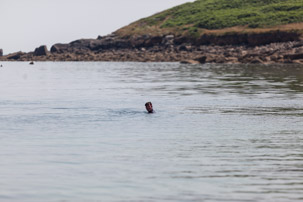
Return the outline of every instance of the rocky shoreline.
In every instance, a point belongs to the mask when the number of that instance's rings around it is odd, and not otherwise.
[[[107,36],[101,37],[100,36],[96,39],[82,39],[74,41],[68,44],[54,44],[49,51],[46,46],[41,46],[37,48],[32,52],[26,53],[22,52],[18,52],[2,56],[0,53],[0,61],[125,61],[148,62],[177,62],[197,64],[200,63],[255,63],[263,64],[284,63],[292,63],[303,64],[303,40],[295,38],[290,41],[285,40],[285,38],[280,38],[259,44],[254,41],[250,45],[249,40],[244,41],[242,37],[240,42],[233,39],[231,43],[221,43],[217,38],[212,41],[205,41],[204,43],[177,38],[173,35],[159,36],[137,36],[129,38],[112,34]]]

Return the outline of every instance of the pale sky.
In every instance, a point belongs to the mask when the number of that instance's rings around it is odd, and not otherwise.
[[[32,51],[37,47],[41,45],[47,45],[48,49],[55,43],[68,43],[74,40],[82,38],[97,38],[98,35],[105,35],[110,33],[141,18],[149,16],[153,14],[186,2],[192,2],[195,0],[0,0],[0,23],[1,29],[0,46],[6,54],[18,51]]]

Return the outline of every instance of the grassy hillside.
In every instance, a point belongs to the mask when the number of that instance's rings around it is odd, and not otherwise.
[[[301,30],[303,26],[303,0],[198,0],[192,3],[187,3],[159,13],[147,18],[142,19],[128,26],[123,28],[116,33],[125,34],[143,34],[150,33],[155,34],[163,32],[165,33],[172,32],[185,33],[193,35],[199,35],[207,30],[217,30],[235,27],[244,27],[248,29],[259,29],[270,28],[293,23],[299,23],[298,26],[293,26]]]

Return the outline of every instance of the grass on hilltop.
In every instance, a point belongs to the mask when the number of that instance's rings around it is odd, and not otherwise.
[[[118,32],[126,34],[127,33],[132,34],[136,33],[141,34],[145,32],[159,32],[185,32],[191,35],[199,35],[206,30],[216,30],[239,26],[244,26],[250,29],[263,28],[267,28],[294,23],[299,23],[303,22],[303,0],[198,0],[192,3],[187,3],[170,9],[154,15],[150,17],[142,19],[118,31]]]

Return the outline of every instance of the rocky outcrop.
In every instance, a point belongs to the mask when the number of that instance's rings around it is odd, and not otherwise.
[[[188,64],[217,63],[261,63],[265,64],[276,63],[303,63],[303,43],[296,34],[293,35],[280,32],[275,32],[268,34],[261,34],[251,35],[245,34],[239,35],[207,36],[199,41],[170,34],[161,36],[142,35],[127,37],[123,37],[113,34],[105,36],[100,36],[96,39],[80,39],[67,44],[54,44],[51,48],[49,53],[45,45],[38,48],[33,52],[25,53],[19,52],[2,57],[1,60],[36,61],[119,61],[160,62],[175,62],[177,61]],[[271,36],[277,37],[272,40]],[[255,45],[259,43],[264,45]],[[274,42],[276,43],[267,43],[268,42]]]
[[[5,57],[6,59],[11,60],[19,60],[21,57],[22,56],[26,55],[26,53],[19,51],[20,52],[12,53],[10,54]]]
[[[113,36],[108,36],[106,37],[97,37],[100,39],[82,39],[74,41],[68,44],[56,44],[51,47],[51,53],[64,53],[68,52],[73,53],[71,52],[88,51],[95,51],[113,49],[129,48],[130,47],[130,43],[129,41],[118,38],[114,38]]]
[[[68,52],[69,50],[69,44],[56,44],[52,46],[50,50],[52,54],[53,53],[61,53]]]
[[[287,32],[275,31],[275,32],[248,34],[226,34],[221,36],[206,34],[199,38],[195,39],[188,37],[171,35],[171,34],[162,36],[140,35],[136,35],[128,37],[123,37],[113,34],[101,37],[99,35],[97,39],[82,39],[74,41],[68,44],[55,44],[50,48],[51,53],[69,53],[89,51],[98,52],[107,50],[136,49],[144,48],[146,49],[158,47],[162,49],[168,49],[177,48],[181,51],[189,51],[203,45],[218,45],[222,46],[231,45],[259,46],[277,42],[294,41],[300,41],[300,35],[295,32]]]
[[[44,56],[48,55],[49,51],[48,53],[47,46],[43,45],[44,46],[41,46],[35,49],[34,52],[34,56]]]
[[[206,34],[202,35],[199,39],[190,41],[191,43],[201,45],[240,45],[257,46],[264,45],[272,43],[286,42],[291,41],[299,41],[301,36],[300,33],[296,32],[289,32],[281,31],[277,30],[279,31],[274,31],[262,33],[226,33],[223,35]]]

